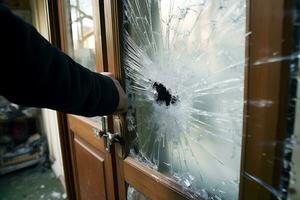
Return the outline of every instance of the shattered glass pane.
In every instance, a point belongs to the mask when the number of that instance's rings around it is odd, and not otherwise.
[[[291,106],[295,112],[295,116],[291,118],[294,120],[295,124],[294,123],[294,128],[292,128],[292,134],[291,139],[287,140],[286,147],[286,153],[289,154],[293,154],[283,161],[288,172],[287,173],[289,177],[288,182],[289,187],[288,188],[288,192],[284,191],[287,188],[283,188],[283,192],[288,193],[288,196],[290,200],[296,200],[300,199],[300,144],[300,105],[299,101],[300,97],[300,86],[299,88],[300,74],[299,67],[295,70],[294,71],[294,75],[292,72],[292,80],[295,83],[296,87],[294,88],[296,92],[296,97],[295,95],[292,99],[293,102]],[[283,179],[287,178],[284,175]],[[286,179],[285,182],[287,182]]]
[[[130,108],[127,116],[129,133],[132,140],[131,149],[131,155],[152,168],[168,176],[180,184],[193,198],[228,199],[237,199],[239,185],[242,129],[243,121],[245,48],[246,32],[246,0],[146,0],[142,1],[132,0],[124,0],[124,36],[123,65],[126,76],[126,89],[130,99]]]
[[[67,53],[74,59],[82,65],[88,68],[93,71],[96,71],[96,63],[95,42],[94,27],[93,4],[93,0],[64,0],[65,28],[66,37],[67,43]]]
[[[127,191],[127,200],[149,200],[149,199],[139,192],[134,188],[132,186],[128,186]]]

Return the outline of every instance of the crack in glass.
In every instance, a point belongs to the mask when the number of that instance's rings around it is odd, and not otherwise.
[[[126,90],[130,100],[129,110],[127,116],[129,137],[131,138],[130,155],[151,168],[157,170],[181,185],[191,199],[238,199],[240,174],[241,151],[243,118],[244,94],[244,83],[246,38],[252,33],[246,33],[246,0],[157,0],[123,0],[123,67],[125,74]],[[286,155],[300,147],[298,137],[296,133],[282,141],[275,141],[270,144],[262,140],[262,145],[283,145]],[[277,190],[263,181],[248,172],[241,175],[262,186],[279,199],[285,199],[286,183],[281,190]],[[282,177],[292,185],[297,184],[296,175],[297,168],[291,159],[281,158],[273,158],[280,159],[289,171],[289,177]],[[254,67],[264,64],[299,58],[299,53],[284,57],[277,57],[275,52],[274,57],[262,59],[253,64]],[[258,99],[248,102],[250,106],[254,106],[260,109],[271,107],[275,103],[267,99]],[[128,199],[140,199],[132,197],[139,193],[131,186],[128,191]],[[298,70],[293,76],[299,79]],[[291,100],[298,101],[298,97]],[[293,160],[298,160],[294,155]]]

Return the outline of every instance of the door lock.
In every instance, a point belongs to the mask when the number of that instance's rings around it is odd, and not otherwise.
[[[101,119],[102,130],[98,131],[94,131],[96,137],[98,138],[102,138],[104,142],[104,146],[106,150],[106,151],[110,152],[112,143],[116,143],[123,144],[123,140],[119,133],[115,133],[113,134],[109,132],[108,127],[107,116],[102,116]]]

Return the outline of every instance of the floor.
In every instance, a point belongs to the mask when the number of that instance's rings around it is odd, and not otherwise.
[[[66,195],[60,182],[55,176],[53,172],[49,169],[42,168],[38,166],[34,166],[29,168],[23,169],[6,175],[0,176],[0,200],[37,200],[42,199],[49,200],[66,199]]]

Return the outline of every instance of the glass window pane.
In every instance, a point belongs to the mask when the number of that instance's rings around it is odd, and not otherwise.
[[[65,30],[67,47],[67,52],[71,57],[84,66],[88,68],[93,71],[96,71],[96,63],[95,40],[94,21],[93,8],[93,4],[92,0],[64,0],[65,27],[66,31]]]
[[[127,189],[127,200],[149,200],[148,198],[143,195],[143,194],[138,191],[133,187],[129,185]]]
[[[201,197],[215,199],[237,199],[239,186],[242,128],[243,122],[245,49],[246,31],[246,0],[211,1],[201,0],[162,0],[158,1],[152,0],[144,1],[124,0],[125,15],[124,20],[124,48],[123,65],[126,76],[126,89],[130,97],[130,108],[127,116],[130,136],[132,141],[131,148],[131,155],[153,168],[172,178],[185,188],[192,192],[193,197]]]

